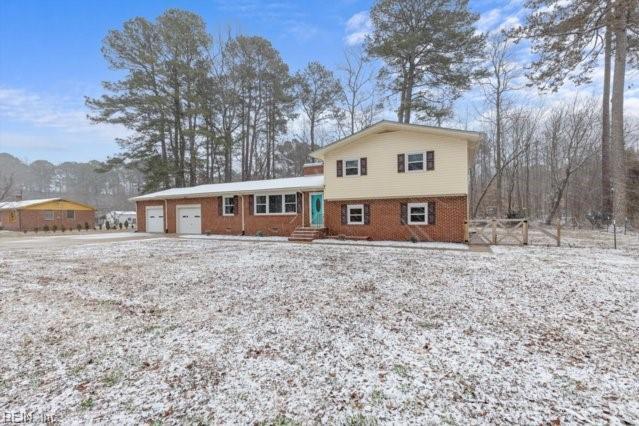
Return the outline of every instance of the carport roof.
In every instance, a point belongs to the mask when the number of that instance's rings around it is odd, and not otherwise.
[[[184,188],[175,188],[134,197],[129,200],[133,201],[156,200],[183,198],[194,198],[211,196],[245,194],[271,192],[277,192],[291,190],[297,191],[316,190],[323,190],[324,184],[324,179],[323,175],[312,175],[299,177],[249,181],[202,185]]]

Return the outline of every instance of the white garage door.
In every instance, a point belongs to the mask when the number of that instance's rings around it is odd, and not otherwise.
[[[164,214],[163,207],[147,207],[146,212],[146,232],[153,233],[164,233]]]
[[[201,234],[201,206],[186,206],[184,207],[177,207],[177,232],[181,234]]]

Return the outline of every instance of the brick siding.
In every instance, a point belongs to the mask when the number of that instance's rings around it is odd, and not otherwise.
[[[201,211],[202,233],[237,235],[242,234],[242,220],[241,209],[233,216],[219,215],[218,204],[219,197],[190,198],[166,200],[168,211],[165,215],[168,233],[176,233],[176,206],[181,205],[200,205]],[[244,230],[246,235],[254,235],[259,232],[265,235],[289,236],[294,231],[296,227],[302,225],[302,211],[292,215],[253,215],[249,213],[249,195],[244,195],[243,197],[239,196],[239,203],[244,203]],[[164,206],[164,201],[153,200],[149,201],[137,201],[138,231],[146,232],[146,206]],[[308,209],[309,203],[309,192],[304,192],[304,224],[308,227],[309,217]]]
[[[325,223],[329,235],[340,235],[369,237],[374,240],[396,240],[405,241],[414,236],[421,241],[464,242],[464,222],[467,217],[467,196],[456,196],[454,197],[422,197],[418,198],[330,201],[325,201]],[[401,223],[401,203],[423,203],[426,202],[436,202],[436,225],[410,225]],[[342,204],[370,204],[370,225],[341,225],[341,208]]]
[[[41,230],[46,225],[50,228],[55,224],[59,230],[63,226],[67,229],[76,229],[79,223],[84,230],[86,222],[92,230],[95,225],[95,215],[94,211],[78,210],[75,211],[75,219],[67,219],[66,214],[67,210],[53,210],[54,216],[54,220],[44,220],[44,210],[17,210],[16,221],[10,222],[9,219],[10,211],[0,211],[0,220],[4,229],[18,231],[33,231],[36,227]]]
[[[311,165],[305,166],[303,168],[303,176],[316,175],[322,175],[324,172],[324,168],[323,164],[319,164],[315,165]]]

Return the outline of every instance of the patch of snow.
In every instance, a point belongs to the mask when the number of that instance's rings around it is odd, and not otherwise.
[[[265,242],[287,242],[289,237],[273,236],[266,236],[262,237],[252,236],[228,235],[179,235],[180,238],[190,239],[211,240],[224,240],[239,241],[250,242],[254,241]]]
[[[342,240],[330,238],[325,239],[318,239],[313,241],[314,244],[345,245],[381,246],[387,247],[400,248],[406,247],[415,248],[439,249],[454,250],[468,250],[468,245],[458,243],[436,242],[416,242],[416,243],[404,241],[371,241],[349,240]]]
[[[293,191],[322,190],[324,186],[324,175],[311,175],[298,177],[272,179],[262,180],[234,182],[214,184],[207,184],[184,188],[175,188],[134,197],[129,200],[134,201],[157,199],[163,199],[193,197],[216,196],[226,194],[249,194],[257,192],[272,191],[284,191],[289,190]]]
[[[597,248],[497,247],[497,254],[431,250],[420,252],[374,247],[327,246],[320,244],[249,244],[229,239],[214,244],[198,238],[154,238],[56,248],[45,247],[0,249],[0,342],[0,404],[5,412],[44,412],[64,423],[248,423],[535,424],[560,423],[639,424],[639,339],[637,333],[639,251]]]

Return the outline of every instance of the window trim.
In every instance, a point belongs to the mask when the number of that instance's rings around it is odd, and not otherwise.
[[[234,216],[235,214],[235,207],[234,196],[223,196],[222,215],[225,216]],[[230,207],[233,207],[233,212],[231,213],[226,213],[227,201],[229,199],[231,200]]]
[[[364,204],[351,204],[347,205],[347,224],[350,225],[363,225],[365,224],[364,211]],[[351,209],[361,209],[361,222],[355,222],[351,221]]]
[[[429,224],[428,219],[428,202],[424,203],[408,203],[407,206],[407,224],[412,225],[427,225]],[[412,217],[411,210],[413,208],[418,208],[420,207],[424,208],[424,222],[416,222],[412,221]]]
[[[412,173],[419,173],[427,171],[426,166],[427,159],[426,158],[427,156],[426,151],[416,151],[412,152],[406,152],[405,155],[405,172]],[[422,169],[414,170],[410,170],[409,167],[409,156],[411,155],[415,155],[417,154],[421,154],[422,156]]]
[[[53,210],[44,210],[42,213],[43,220],[47,221],[51,221],[55,220],[55,214]],[[50,213],[50,218],[49,216]]]
[[[68,220],[76,220],[76,211],[74,210],[66,210],[65,213],[65,219]],[[73,217],[69,217],[69,212],[71,212],[73,213]]]
[[[348,159],[344,159],[343,162],[343,171],[342,176],[345,177],[356,177],[361,176],[361,158],[350,158]],[[346,172],[347,167],[346,164],[350,161],[356,161],[357,163],[357,174],[348,175]]]
[[[299,214],[297,211],[297,206],[298,198],[297,192],[281,192],[279,193],[265,193],[253,194],[254,201],[253,202],[253,214],[257,216],[291,216]],[[282,212],[278,213],[271,213],[270,208],[269,197],[276,196],[281,197],[282,205]],[[295,212],[286,212],[286,195],[295,195]],[[261,196],[266,196],[266,212],[264,213],[257,212],[257,205],[258,207],[257,198],[257,197]],[[293,204],[292,202],[287,204]]]

